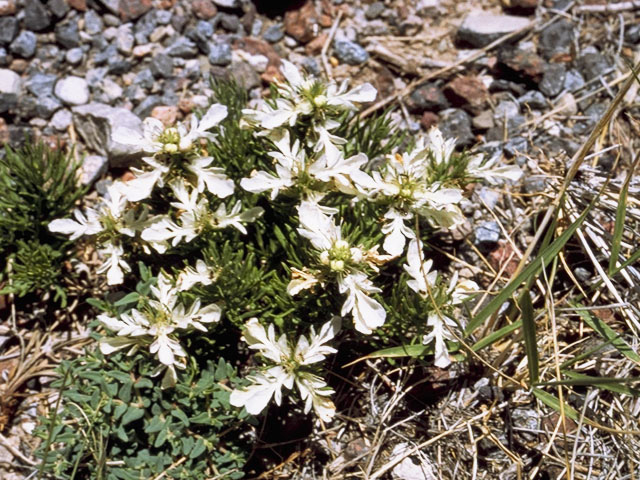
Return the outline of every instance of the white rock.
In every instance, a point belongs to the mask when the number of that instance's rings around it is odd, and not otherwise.
[[[11,70],[7,69],[0,69],[0,93],[6,94],[10,94],[19,95],[22,83],[19,75]]]
[[[89,100],[89,89],[86,80],[82,78],[74,76],[70,76],[60,80],[56,83],[54,91],[55,95],[67,105],[81,105],[86,104]]]
[[[238,8],[240,5],[238,0],[213,0],[213,3],[219,6],[227,8]]]
[[[392,469],[392,474],[395,479],[402,480],[439,480],[429,460],[422,455],[412,455],[405,458]],[[391,455],[391,459],[396,458],[399,456],[404,456],[406,451],[412,448],[406,443],[396,444]],[[416,464],[412,459],[418,460]]]
[[[83,185],[91,185],[101,176],[106,172],[109,164],[107,157],[99,155],[90,155],[85,157],[82,163],[80,180]]]
[[[576,115],[578,111],[578,107],[574,96],[569,92],[565,92],[557,101],[555,108],[562,108],[561,114],[569,116]]]
[[[469,14],[464,20],[457,34],[459,39],[479,48],[484,47],[504,35],[522,29],[530,24],[530,20],[526,18],[522,17],[507,15],[498,15],[485,12]]]
[[[101,84],[101,88],[109,100],[112,101],[116,100],[121,97],[123,93],[123,89],[115,82],[109,78],[105,78]]]
[[[59,109],[53,116],[50,121],[51,126],[55,129],[59,131],[64,131],[71,125],[72,119],[72,114],[69,110],[63,109]]]

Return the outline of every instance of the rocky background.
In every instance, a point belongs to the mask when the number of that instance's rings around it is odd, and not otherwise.
[[[464,208],[470,222],[452,235],[456,241],[467,240],[468,248],[460,253],[468,269],[485,261],[508,279],[519,259],[496,218],[486,212],[492,209],[526,246],[527,236],[535,230],[530,216],[538,200],[551,196],[569,161],[606,109],[631,64],[640,60],[640,20],[633,2],[546,0],[391,0],[383,1],[349,0],[263,1],[231,0],[0,0],[0,144],[19,145],[29,138],[40,138],[56,149],[75,144],[77,157],[83,161],[83,182],[103,192],[109,176],[123,175],[135,159],[129,150],[109,139],[116,124],[140,130],[142,119],[151,115],[169,125],[208,105],[211,79],[234,78],[256,99],[267,93],[268,83],[278,76],[281,58],[287,58],[310,73],[358,83],[370,80],[378,90],[381,101],[396,95],[392,102],[394,120],[413,134],[436,125],[448,136],[457,137],[459,145],[502,155],[526,170],[516,196],[506,196],[498,189],[476,186]],[[622,114],[606,133],[611,142],[622,146],[616,151],[602,153],[589,162],[595,170],[607,173],[619,153],[622,165],[635,155],[638,144],[638,85],[626,93]],[[536,431],[543,420],[538,411],[525,405],[512,410],[510,421],[523,431]],[[503,394],[482,379],[457,400],[467,407]],[[17,423],[6,441],[14,452],[0,445],[0,464],[15,462],[24,436]],[[503,452],[490,442],[484,446],[498,463],[511,464]],[[434,390],[460,373],[434,371]],[[594,273],[578,266],[573,272],[580,281],[588,282]],[[20,418],[35,418],[35,408],[28,408]],[[0,478],[24,478],[0,469]],[[352,460],[346,447],[343,460],[348,464]]]

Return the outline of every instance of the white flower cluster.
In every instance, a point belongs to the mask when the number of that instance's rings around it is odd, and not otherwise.
[[[231,226],[246,234],[245,224],[253,221],[262,214],[262,209],[254,208],[244,211],[238,200],[229,211],[222,201],[215,210],[211,209],[211,196],[221,199],[231,196],[235,189],[234,182],[226,176],[223,168],[212,167],[213,158],[201,156],[197,141],[202,138],[215,141],[215,136],[208,130],[217,125],[227,116],[227,107],[214,103],[207,111],[200,121],[192,116],[190,128],[181,123],[174,127],[164,128],[161,122],[153,117],[144,120],[143,136],[125,128],[118,128],[114,133],[114,139],[121,143],[137,147],[142,152],[153,155],[142,158],[147,168],[134,170],[135,178],[126,182],[116,181],[108,190],[108,196],[98,210],[88,209],[85,214],[78,210],[74,213],[75,219],[56,219],[49,224],[50,231],[70,235],[70,239],[74,240],[84,235],[95,235],[100,251],[106,258],[98,273],[106,272],[109,285],[121,284],[131,268],[123,258],[124,254],[122,235],[134,238],[138,234],[145,250],[152,248],[160,253],[165,253],[169,246],[176,246],[182,242],[188,243],[205,231],[225,228]],[[175,209],[170,212],[152,215],[147,205],[142,203],[150,197],[155,189],[161,189],[166,186],[171,195],[170,205]]]
[[[218,305],[212,304],[202,307],[198,298],[188,307],[179,301],[178,293],[198,283],[211,283],[211,273],[203,262],[198,265],[198,271],[188,269],[179,275],[180,283],[176,286],[172,285],[170,278],[162,271],[158,277],[157,286],[152,286],[151,291],[155,299],[147,299],[142,310],[133,309],[128,313],[123,313],[118,317],[113,317],[103,314],[98,316],[98,320],[106,327],[118,335],[114,337],[102,337],[100,344],[101,353],[108,354],[128,347],[128,354],[132,354],[142,347],[148,347],[149,352],[156,355],[160,363],[153,375],[165,371],[161,385],[166,388],[176,384],[176,368],[183,369],[187,354],[179,342],[176,332],[193,330],[208,331],[204,324],[219,322],[222,312]]]
[[[336,318],[324,324],[316,335],[312,326],[308,340],[304,335],[300,336],[295,346],[283,335],[276,339],[274,326],[270,325],[267,330],[254,317],[246,325],[243,338],[250,348],[256,350],[269,363],[261,372],[249,377],[251,385],[242,389],[236,389],[231,393],[230,400],[231,405],[240,407],[244,406],[249,413],[256,414],[262,412],[272,398],[280,405],[282,398],[282,387],[291,390],[295,384],[305,405],[305,414],[313,407],[316,414],[324,421],[329,421],[335,415],[335,406],[329,397],[333,392],[323,379],[315,374],[309,366],[322,361],[337,350],[325,344],[335,337],[340,328],[340,319]]]
[[[350,90],[346,84],[327,83],[303,75],[285,59],[282,69],[285,81],[277,83],[274,97],[243,111],[240,127],[252,130],[258,142],[269,150],[260,167],[238,181],[244,193],[267,194],[272,201],[283,194],[296,203],[284,203],[298,223],[291,233],[301,239],[306,263],[286,266],[292,273],[286,290],[289,296],[341,294],[341,302],[340,317],[350,316],[356,331],[368,336],[386,323],[380,268],[406,257],[407,286],[417,294],[428,311],[423,342],[434,346],[437,367],[446,367],[450,362],[446,341],[456,341],[455,331],[462,322],[453,320],[455,307],[479,289],[475,282],[453,279],[446,287],[423,254],[423,246],[414,224],[424,221],[436,228],[453,228],[464,220],[459,204],[463,198],[462,185],[476,179],[494,184],[506,180],[516,180],[522,175],[518,167],[496,166],[498,159],[454,154],[454,140],[445,140],[437,128],[416,139],[415,146],[407,151],[395,151],[373,162],[357,148],[346,127],[361,103],[374,101],[377,92],[369,83]],[[74,212],[75,219],[58,219],[50,223],[49,230],[69,235],[72,241],[84,235],[93,236],[105,260],[101,268],[111,285],[120,284],[131,269],[124,257],[127,249],[162,255],[216,230],[232,227],[246,235],[246,225],[263,215],[261,207],[243,210],[241,200],[233,199],[236,185],[223,168],[201,147],[201,140],[218,141],[210,130],[227,117],[227,108],[214,103],[200,120],[167,128],[154,118],[145,119],[142,136],[123,129],[115,130],[114,139],[147,154],[132,180],[112,184],[106,200],[97,208]],[[220,321],[221,309],[216,303],[202,307],[200,298],[184,304],[180,293],[198,284],[211,285],[220,273],[202,260],[192,261],[175,278],[161,271],[153,295],[138,308],[117,316],[101,315],[98,320],[116,336],[104,337],[100,346],[105,355],[124,348],[130,353],[145,347],[159,362],[157,373],[164,371],[163,386],[176,383],[177,369],[185,368],[187,353],[180,343],[180,333],[196,330],[207,332],[207,325]],[[254,317],[245,326],[243,340],[266,361],[258,372],[247,377],[251,384],[231,392],[231,405],[244,406],[251,415],[261,413],[272,398],[281,405],[283,389],[297,389],[307,412],[312,409],[325,422],[335,415],[331,389],[319,374],[319,363],[337,350],[328,345],[340,328],[339,316],[294,342],[284,334],[276,338],[274,325],[264,326]],[[374,239],[349,222],[349,212],[362,205],[375,212]],[[262,224],[258,226],[274,232],[278,226]]]

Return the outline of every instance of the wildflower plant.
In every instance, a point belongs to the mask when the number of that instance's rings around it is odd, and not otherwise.
[[[164,373],[159,385],[167,390],[181,384],[192,367],[207,358],[259,359],[257,366],[240,368],[246,377],[229,391],[229,403],[253,415],[261,414],[272,400],[281,406],[289,392],[322,421],[329,422],[337,411],[327,365],[345,338],[386,345],[418,341],[433,346],[433,362],[443,369],[451,363],[449,351],[465,321],[463,305],[479,288],[471,279],[460,280],[457,273],[436,272],[426,243],[433,231],[453,229],[465,220],[460,206],[466,184],[482,181],[492,184],[516,180],[521,174],[518,168],[500,165],[498,159],[455,152],[455,139],[445,139],[436,128],[407,145],[386,116],[359,121],[356,114],[363,103],[374,101],[377,91],[368,83],[352,88],[306,75],[284,60],[281,79],[272,86],[270,97],[244,108],[234,86],[213,85],[224,105],[215,103],[198,119],[166,128],[154,119],[146,119],[143,136],[117,131],[118,141],[136,146],[147,155],[131,181],[114,181],[101,207],[76,212],[73,219],[55,219],[48,228],[74,238],[93,237],[104,260],[100,271],[107,273],[108,283],[125,290],[132,279],[131,261],[139,261],[149,275],[148,295],[125,296],[97,318],[104,334],[99,346],[103,355],[144,355],[153,366],[152,377]],[[414,325],[399,336],[388,334],[409,315]],[[242,334],[241,343],[221,342],[221,332]]]

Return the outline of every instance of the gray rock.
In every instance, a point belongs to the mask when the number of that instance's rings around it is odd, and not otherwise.
[[[561,19],[541,31],[539,38],[539,49],[544,57],[548,59],[558,54],[565,54],[570,53],[572,44],[574,39],[574,32],[572,22],[566,19]]]
[[[134,33],[136,40],[137,44],[143,44],[148,42],[148,38],[156,27],[157,27],[157,23],[155,10],[151,10],[143,15],[136,23],[134,29]]]
[[[94,10],[90,9],[85,13],[84,18],[85,24],[84,29],[88,34],[94,35],[100,33],[103,29],[103,22],[101,18]]]
[[[123,58],[119,55],[115,55],[109,59],[107,63],[108,73],[114,75],[121,75],[126,73],[130,71],[132,67],[131,62]]]
[[[505,155],[509,158],[513,158],[519,154],[527,153],[529,150],[529,146],[526,138],[522,137],[513,137],[508,140],[504,145],[504,151]]]
[[[475,190],[478,196],[488,207],[493,209],[497,204],[500,198],[500,194],[493,189],[482,186],[482,187]]]
[[[10,46],[11,53],[20,57],[26,58],[30,58],[34,55],[36,50],[37,40],[36,36],[33,32],[29,31],[22,31],[13,41]]]
[[[521,29],[529,25],[531,21],[525,18],[508,15],[496,15],[488,13],[477,13],[468,15],[464,20],[457,33],[458,40],[477,48],[481,48],[489,44],[504,35]]]
[[[118,27],[115,42],[116,47],[119,52],[127,56],[131,54],[135,41],[134,36],[132,32],[132,28],[131,24],[124,24]]]
[[[24,6],[24,18],[23,20],[25,29],[32,31],[41,31],[46,29],[51,24],[51,18],[50,14],[42,3],[38,0],[26,0]]]
[[[77,131],[84,140],[88,147],[109,159],[109,164],[113,167],[126,167],[142,156],[137,147],[118,143],[113,140],[112,135],[116,128],[124,128],[130,131],[142,133],[142,120],[129,110],[122,108],[115,108],[108,105],[97,103],[91,103],[86,105],[73,108],[73,122]]]
[[[0,69],[0,113],[3,113],[11,109],[17,105],[18,98],[20,95],[22,83],[20,76],[11,70],[5,69]]]
[[[57,81],[54,90],[55,95],[67,105],[81,105],[86,104],[89,100],[89,88],[87,82],[84,78],[74,76],[70,76]]]
[[[264,22],[259,18],[255,18],[251,26],[250,33],[250,35],[256,37],[260,35]]]
[[[80,183],[84,185],[90,186],[107,171],[109,165],[109,161],[107,157],[102,155],[88,155],[83,160],[81,167]]]
[[[119,6],[119,0],[98,0],[100,4],[107,8],[110,12],[114,14],[118,14]]]
[[[306,57],[302,60],[301,65],[305,71],[313,75],[317,76],[321,74],[322,70],[315,58],[311,57]]]
[[[54,86],[57,79],[56,74],[35,73],[29,77],[25,83],[27,90],[37,97],[43,96],[52,95]]]
[[[563,88],[567,90],[572,92],[578,89],[583,87],[585,85],[585,81],[582,75],[576,70],[571,69],[567,71]]]
[[[610,61],[603,55],[599,52],[587,52],[589,53],[584,53],[577,59],[577,66],[580,72],[587,81],[598,77],[604,75],[609,72],[612,68]]]
[[[590,282],[588,281],[592,279],[593,274],[587,269],[582,267],[578,267],[574,269],[574,273],[576,277],[580,282],[585,283]]]
[[[160,77],[162,78],[166,78],[171,76],[173,72],[173,60],[168,56],[162,53],[160,53],[153,56],[150,66],[152,72],[156,78]]]
[[[364,63],[369,59],[369,55],[365,49],[357,43],[346,40],[336,40],[334,43],[334,52],[337,58],[342,62],[351,65],[358,65]]]
[[[101,67],[99,68],[89,69],[85,75],[85,79],[90,87],[96,87],[103,79],[106,75],[108,70],[106,67]]]
[[[12,42],[16,35],[18,30],[18,20],[14,17],[0,17],[0,44],[6,45]]]
[[[166,105],[168,103],[163,100],[163,98],[157,95],[151,95],[145,97],[139,105],[134,109],[134,113],[140,118],[144,118],[148,117],[156,106]]]
[[[624,34],[625,41],[634,44],[636,44],[640,42],[640,24],[637,24],[632,26],[625,31],[625,36]]]
[[[109,61],[112,58],[118,55],[117,52],[117,47],[114,45],[108,45],[106,49],[96,53],[93,58],[93,63],[98,66],[103,65]]]
[[[267,29],[263,35],[263,39],[271,43],[276,43],[280,41],[284,36],[284,31],[281,24],[277,24],[269,27]]]
[[[66,0],[48,0],[47,7],[56,18],[59,19],[63,18],[67,14],[70,9],[69,5],[68,5]]]
[[[497,222],[493,221],[487,221],[479,224],[474,231],[474,245],[478,247],[480,250],[489,251],[495,247],[500,239],[501,231]]]
[[[378,1],[373,3],[366,9],[365,13],[365,17],[370,20],[376,19],[378,17],[384,12],[385,6],[383,2]]]
[[[73,19],[71,21],[57,24],[55,28],[55,33],[56,41],[65,48],[69,49],[81,46],[80,45],[80,39],[77,21]]]
[[[2,67],[8,65],[8,53],[4,47],[0,47],[0,67]]]
[[[82,62],[84,54],[82,48],[74,48],[67,51],[65,55],[65,60],[71,65],[78,65]]]
[[[440,112],[440,119],[438,123],[438,127],[446,138],[456,138],[457,140],[456,144],[462,147],[471,145],[474,141],[474,137],[471,130],[471,118],[464,110],[458,109],[448,109]]]
[[[18,102],[16,107],[12,109],[15,113],[20,119],[25,120],[31,119],[37,116],[36,108],[38,103],[34,97],[30,95],[22,95],[18,98]]]
[[[193,80],[198,80],[201,76],[201,67],[199,59],[191,59],[185,61],[184,69],[184,73],[186,77]]]
[[[45,119],[49,119],[54,113],[62,107],[60,101],[51,95],[45,95],[47,96],[38,97],[36,105],[36,115],[41,118]]]
[[[223,42],[217,43],[209,42],[209,52],[208,56],[209,62],[213,65],[225,66],[230,64],[232,59],[232,53],[231,48],[229,44]]]
[[[526,440],[530,441],[537,440],[541,426],[541,420],[537,410],[521,407],[516,407],[511,412],[511,420],[515,429],[515,433],[522,436]]]
[[[534,110],[541,110],[547,107],[548,103],[544,95],[538,91],[533,90],[528,92],[524,95],[518,98],[518,102],[521,106],[528,105],[528,107]]]
[[[105,78],[102,83],[100,87],[106,102],[110,103],[116,100],[121,97],[123,93],[123,89],[116,82],[109,78]]]
[[[564,88],[567,72],[565,66],[561,64],[556,64],[552,63],[547,65],[542,79],[539,85],[540,91],[550,98],[558,95]]]
[[[139,85],[135,84],[129,86],[125,89],[124,96],[128,99],[133,103],[138,103],[142,101],[146,98],[147,94]]]
[[[172,12],[169,10],[156,10],[155,13],[155,19],[157,24],[160,25],[167,25],[171,22],[172,16]]]
[[[166,48],[164,53],[172,57],[187,58],[191,58],[195,57],[198,53],[198,49],[197,45],[193,41],[188,38],[184,36],[180,36],[170,45]]]
[[[216,18],[217,23],[214,24],[219,25],[226,30],[233,33],[237,32],[237,31],[240,26],[239,18],[235,15],[224,13],[219,13]]]
[[[524,192],[529,194],[536,193],[544,192],[547,186],[547,177],[540,175],[533,175],[531,176],[525,176],[523,183],[523,188]]]
[[[154,83],[154,77],[152,71],[148,68],[142,70],[136,75],[134,83],[142,88],[150,89]]]
[[[230,68],[230,76],[239,84],[247,90],[258,87],[262,84],[259,76],[255,70],[246,62],[236,62]]]
[[[450,105],[446,97],[437,84],[433,83],[425,83],[425,84],[418,86],[410,95],[407,102],[407,106],[412,113],[422,113],[426,111],[438,112],[450,107]]]
[[[186,36],[196,43],[201,52],[208,55],[209,51],[209,41],[214,33],[214,29],[212,25],[208,22],[203,20],[199,20],[194,27],[187,29]]]
[[[499,138],[502,138],[506,120],[506,127],[509,133],[515,132],[519,126],[525,122],[525,118],[521,113],[519,104],[517,102],[509,100],[502,100],[496,107],[494,111],[494,119],[499,136]]]

